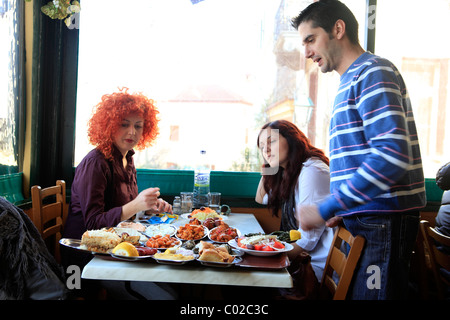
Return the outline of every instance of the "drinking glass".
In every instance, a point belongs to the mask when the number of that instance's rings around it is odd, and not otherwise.
[[[209,207],[219,213],[220,213],[220,203],[221,193],[219,192],[210,192],[209,197]]]
[[[182,192],[180,193],[181,199],[181,209],[182,213],[190,213],[192,210],[192,206],[193,192]]]

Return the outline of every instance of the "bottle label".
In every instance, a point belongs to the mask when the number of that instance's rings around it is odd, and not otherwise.
[[[206,173],[197,173],[195,176],[195,185],[209,185],[209,181],[210,175]]]

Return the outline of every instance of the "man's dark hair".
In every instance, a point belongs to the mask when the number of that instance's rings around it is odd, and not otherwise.
[[[291,20],[292,25],[296,30],[301,23],[311,21],[314,28],[321,27],[329,34],[330,34],[337,20],[341,19],[345,22],[346,28],[346,34],[352,44],[359,44],[358,35],[358,23],[354,15],[346,5],[337,0],[321,0],[311,4],[306,8],[296,17]]]

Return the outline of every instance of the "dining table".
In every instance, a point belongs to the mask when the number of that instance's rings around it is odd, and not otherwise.
[[[94,255],[93,259],[85,266],[82,272],[82,278],[86,279],[105,280],[139,281],[207,285],[212,284],[216,285],[275,288],[291,288],[293,284],[292,279],[287,269],[289,262],[286,252],[270,256],[253,256],[246,253],[242,257],[242,263],[228,267],[219,267],[205,266],[198,261],[194,261],[184,264],[176,265],[159,263],[152,259],[140,261],[126,261],[103,255]],[[239,230],[242,235],[252,233],[264,233],[263,229],[253,214],[249,213],[231,213],[223,218],[223,222]],[[189,222],[187,218],[180,216],[170,224],[181,227]]]

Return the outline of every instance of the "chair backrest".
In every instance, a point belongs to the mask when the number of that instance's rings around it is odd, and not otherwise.
[[[39,186],[33,186],[31,189],[32,204],[33,212],[33,221],[44,240],[51,239],[51,243],[46,241],[50,251],[53,253],[57,261],[60,262],[60,256],[59,241],[62,236],[62,232],[67,216],[66,189],[66,185],[64,180],[58,180],[55,186],[48,187],[43,189]],[[53,239],[49,238],[53,236]]]
[[[450,286],[450,282],[449,279],[443,276],[440,270],[444,269],[450,272],[450,255],[438,247],[441,246],[445,246],[450,248],[450,237],[444,235],[435,230],[426,219],[420,222],[420,226],[424,242],[430,258],[430,263],[435,282],[436,287],[439,300],[440,299],[446,299],[445,288]]]
[[[337,229],[334,236],[333,242],[328,255],[321,283],[320,293],[322,297],[331,296],[333,300],[345,300],[355,269],[360,257],[365,244],[365,238],[359,235],[355,237],[341,224]],[[350,248],[347,255],[342,249],[346,251],[345,244],[347,244]],[[336,275],[339,280],[337,284],[334,279]]]

